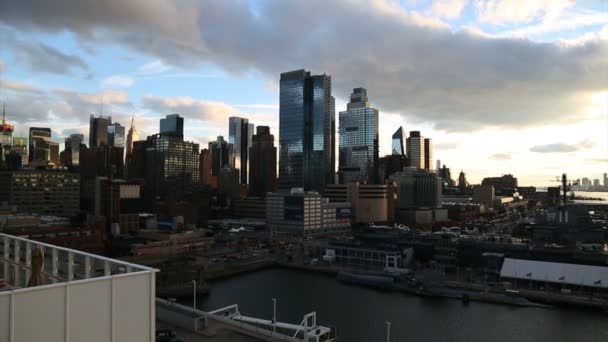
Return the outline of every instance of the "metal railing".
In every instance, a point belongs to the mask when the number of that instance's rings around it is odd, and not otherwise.
[[[130,273],[155,270],[151,268],[101,256],[45,243],[0,233],[0,277],[12,288],[21,288],[26,287],[33,271],[32,266],[32,251],[38,249],[43,253],[43,263],[41,272],[43,284],[51,284]]]

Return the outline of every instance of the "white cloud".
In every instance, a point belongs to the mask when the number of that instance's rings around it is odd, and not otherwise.
[[[171,67],[160,60],[156,60],[151,62],[150,62],[141,66],[138,68],[138,72],[142,74],[157,74],[162,73],[171,69]]]
[[[600,25],[608,25],[608,12],[586,10],[584,11],[574,9],[561,12],[558,16],[545,18],[539,22],[534,24],[507,30],[499,33],[498,36],[509,37],[527,37],[550,33],[560,33],[592,27]],[[590,32],[586,35],[602,36],[601,32]]]
[[[453,19],[460,17],[462,11],[467,4],[468,0],[435,0],[431,6],[430,12],[435,15],[441,17]]]
[[[566,9],[574,5],[574,0],[480,0],[476,0],[476,7],[479,21],[496,25],[510,24],[513,23],[518,24],[527,23],[539,18],[544,18],[548,20],[558,17]]]
[[[143,99],[143,107],[156,113],[163,114],[178,113],[186,118],[208,122],[223,123],[227,122],[229,116],[239,113],[239,110],[229,105],[221,102],[201,100],[186,96],[178,97],[165,97],[146,94]]]
[[[113,86],[125,88],[131,87],[135,82],[135,80],[131,77],[124,75],[112,75],[112,76],[105,78],[102,82],[102,86],[107,87],[111,87]]]

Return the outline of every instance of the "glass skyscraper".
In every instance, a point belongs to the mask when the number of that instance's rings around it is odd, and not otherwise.
[[[335,101],[331,95],[331,76],[323,74],[311,76],[309,72],[302,69],[281,74],[280,85],[279,160],[279,188],[286,189],[297,187],[312,190],[322,191],[327,183],[333,183],[335,168],[335,144],[332,140],[336,134],[331,131],[335,124]]]
[[[400,155],[405,156],[405,151],[403,142],[404,138],[403,129],[402,127],[399,127],[392,136],[392,154],[395,155]]]
[[[350,97],[350,101],[347,105],[347,110],[339,113],[339,167],[340,183],[345,184],[352,182],[359,182],[363,183],[374,184],[378,182],[379,134],[379,117],[378,110],[370,106],[367,97],[367,92],[365,88],[355,88]]]
[[[84,134],[71,134],[69,137],[65,138],[64,154],[64,158],[61,163],[65,166],[78,166],[80,163],[80,148],[82,144],[84,144]]]
[[[170,134],[183,137],[184,119],[177,114],[171,114],[160,120],[160,133],[166,135]]]
[[[110,146],[121,148],[125,148],[125,127],[118,123],[114,123],[108,126],[108,142]]]
[[[229,117],[229,137],[228,142],[233,145],[232,155],[230,163],[232,167],[240,170],[239,178],[240,184],[247,184],[249,181],[249,159],[248,155],[250,146],[251,148],[254,125],[249,123],[247,118],[233,117]]]
[[[100,116],[96,118],[92,113],[90,117],[89,138],[89,148],[97,147],[108,144],[108,127],[112,124],[112,120],[110,116],[106,117]]]

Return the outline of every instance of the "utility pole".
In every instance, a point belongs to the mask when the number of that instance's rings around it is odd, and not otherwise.
[[[273,304],[273,332],[277,333],[276,332],[276,312],[277,306],[276,308],[277,303],[277,299],[276,298],[272,298]]]
[[[194,309],[197,309],[197,302],[196,304],[197,296],[197,282],[196,280],[192,280],[193,288],[193,305]]]

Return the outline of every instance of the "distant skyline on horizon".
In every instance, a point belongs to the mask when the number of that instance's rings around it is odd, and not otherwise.
[[[462,168],[472,184],[484,178],[510,173],[517,177],[521,185],[551,186],[564,171],[571,178],[601,178],[608,168],[608,69],[605,57],[608,53],[608,1],[530,0],[524,4],[513,0],[386,0],[364,1],[355,0],[291,2],[253,1],[204,1],[198,4],[160,0],[152,7],[144,0],[106,1],[103,6],[93,0],[79,2],[27,0],[0,4],[0,98],[7,98],[7,119],[16,129],[13,136],[26,136],[31,126],[51,127],[57,143],[72,133],[82,133],[88,142],[89,113],[99,114],[99,105],[103,98],[105,114],[129,129],[132,113],[141,139],[158,131],[159,119],[174,112],[185,118],[185,138],[200,143],[202,148],[218,135],[228,136],[228,117],[243,116],[256,125],[268,125],[278,142],[279,73],[299,69],[332,76],[332,92],[336,99],[336,113],[345,110],[352,88],[366,87],[370,103],[380,111],[380,157],[391,152],[391,135],[401,125],[408,134],[413,129],[434,140],[434,156],[450,168],[455,179]]]

